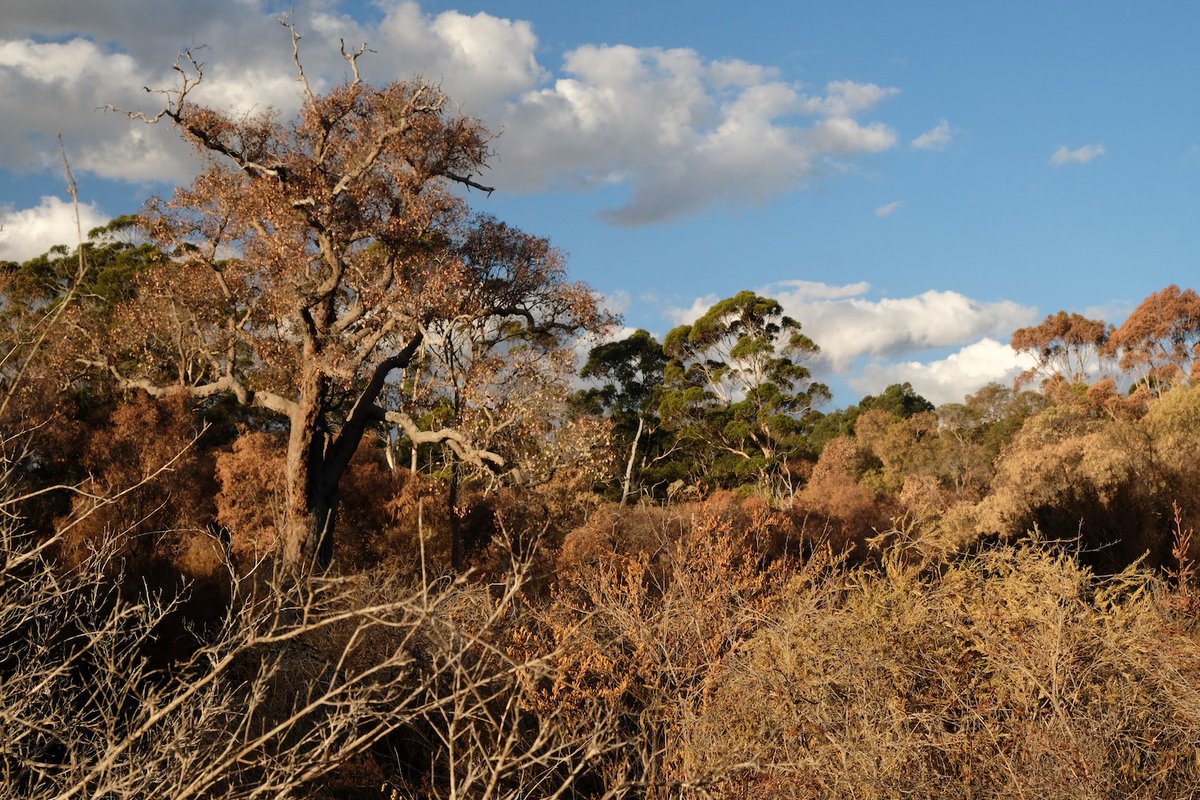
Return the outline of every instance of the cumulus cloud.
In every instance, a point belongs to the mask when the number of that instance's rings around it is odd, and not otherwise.
[[[947,120],[943,118],[934,128],[918,136],[911,141],[910,146],[915,149],[926,150],[944,150],[953,142],[953,132]]]
[[[876,217],[881,218],[889,217],[901,208],[903,204],[899,201],[893,201],[875,209],[874,213]]]
[[[896,135],[885,123],[861,119],[898,90],[869,83],[838,79],[818,90],[786,81],[773,67],[736,60],[709,60],[694,50],[588,44],[569,51],[555,74],[537,61],[538,41],[530,23],[482,13],[427,13],[413,0],[383,0],[375,7],[382,16],[368,25],[324,0],[301,0],[290,16],[305,37],[301,44],[308,76],[318,92],[342,79],[349,69],[338,53],[338,40],[368,43],[373,51],[361,59],[365,78],[379,82],[419,73],[442,86],[464,113],[479,117],[500,135],[493,146],[499,157],[488,180],[513,192],[622,186],[630,199],[603,216],[617,225],[640,225],[668,220],[717,205],[742,206],[764,202],[867,155],[895,147]],[[244,112],[277,109],[283,116],[294,112],[300,100],[287,41],[267,0],[215,0],[203,6],[134,0],[128,3],[95,3],[80,11],[66,0],[14,0],[6,10],[6,27],[12,38],[0,39],[0,109],[7,122],[0,134],[0,168],[47,167],[55,158],[51,132],[61,130],[82,149],[76,160],[80,169],[113,179],[179,181],[195,170],[195,163],[166,125],[140,130],[119,115],[92,112],[105,104],[152,111],[156,97],[141,88],[173,86],[171,68],[179,42],[206,42],[208,67],[196,99]]]
[[[870,109],[883,100],[899,93],[899,89],[880,87],[874,84],[862,84],[846,80],[828,82],[824,96],[806,97],[801,103],[801,109],[805,114],[829,118],[848,118]]]
[[[796,292],[775,284],[771,295],[780,301],[787,313],[800,321],[809,335],[822,347],[822,360],[837,371],[845,371],[859,357],[895,357],[922,350],[955,346],[989,335],[1006,337],[1015,329],[1035,321],[1036,309],[1010,301],[982,302],[953,291],[928,291],[911,297],[871,299],[865,296],[869,286],[863,282],[843,287],[829,287],[829,292],[844,292],[835,296],[814,297],[811,290]]]
[[[676,307],[668,306],[664,308],[664,315],[676,325],[689,324],[693,323],[702,316],[721,299],[716,294],[708,294],[695,299],[689,307]]]
[[[278,23],[278,14],[267,0],[212,0],[204,4],[164,3],[153,0],[78,5],[67,0],[15,0],[4,9],[7,38],[0,37],[0,110],[7,122],[0,130],[0,167],[19,171],[57,164],[54,131],[63,131],[77,170],[128,181],[183,181],[196,172],[197,162],[167,124],[143,127],[119,114],[97,110],[105,106],[156,113],[160,96],[143,91],[176,86],[171,66],[187,43],[204,43],[194,53],[206,66],[195,100],[238,113],[277,112],[285,116],[294,113],[301,101],[287,34]],[[383,20],[369,29],[348,16],[331,14],[324,0],[301,1],[289,15],[303,36],[301,51],[312,87],[321,92],[343,79],[350,69],[339,53],[339,40],[370,43],[372,50],[361,61],[365,78],[381,82],[419,73],[443,87],[469,114],[484,115],[502,108],[507,95],[528,90],[544,77],[533,56],[536,40],[528,23],[452,12],[429,17],[413,2],[385,2]]]
[[[793,279],[778,281],[768,285],[760,291],[767,296],[776,297],[782,292],[793,301],[802,301],[829,300],[859,296],[869,292],[870,284],[865,281],[842,285],[832,285],[821,282]]]
[[[895,92],[872,85],[842,81],[829,84],[823,93],[808,95],[795,86],[775,79],[773,70],[740,62],[706,60],[694,50],[588,45],[567,53],[562,77],[513,101],[504,114],[504,139],[499,144],[498,181],[524,189],[583,188],[616,184],[628,187],[631,197],[624,206],[606,211],[602,217],[615,224],[632,226],[664,221],[720,203],[737,207],[761,203],[799,186],[833,166],[834,162],[894,147],[896,135],[881,122],[863,123],[852,117]],[[797,115],[811,119],[798,123]]]
[[[786,314],[800,321],[805,331],[822,348],[821,362],[836,372],[846,372],[863,358],[881,362],[932,349],[958,347],[985,337],[1007,338],[1017,328],[1034,323],[1037,317],[1037,309],[1010,301],[979,301],[953,291],[929,291],[909,297],[873,299],[867,296],[871,285],[866,282],[834,285],[811,281],[789,280],[772,283],[758,289],[758,294],[778,299]],[[669,308],[664,313],[677,324],[694,322],[720,299],[714,294],[695,299],[689,306]]]
[[[107,104],[131,106],[145,101],[140,86],[156,80],[143,71],[129,54],[107,52],[90,40],[76,38],[63,42],[37,42],[30,40],[0,41],[0,109],[7,123],[0,127],[0,167],[16,170],[57,168],[59,157],[54,133],[61,132],[76,169],[106,176],[132,180],[184,178],[194,170],[194,163],[184,147],[162,132],[137,130],[123,116],[99,109]]]
[[[1032,365],[1029,356],[1017,353],[1004,343],[1016,328],[1031,324],[1038,318],[1037,309],[1010,301],[982,302],[952,291],[929,291],[909,297],[872,299],[867,281],[840,285],[800,280],[784,280],[757,289],[758,294],[778,299],[786,314],[800,321],[805,332],[822,348],[816,366],[847,376],[848,385],[862,393],[876,393],[893,383],[909,382],[924,396],[936,403],[957,401],[991,381],[1007,382]],[[666,315],[676,324],[694,322],[719,299],[715,294],[697,298],[687,307],[667,308]]]
[[[1073,163],[1085,164],[1105,154],[1105,147],[1101,144],[1081,146],[1074,150],[1061,145],[1052,155],[1048,163],[1054,166],[1061,166]]]
[[[1032,366],[1032,358],[1026,354],[1017,354],[1011,347],[992,338],[984,338],[963,347],[945,358],[924,362],[912,360],[892,363],[870,362],[861,373],[849,381],[850,385],[861,394],[877,393],[891,384],[909,382],[917,392],[937,405],[949,402],[960,402],[969,394],[992,382],[1009,383],[1022,371]]]
[[[10,207],[0,207],[0,260],[22,261],[43,253],[54,245],[67,244],[73,247],[78,240],[74,209],[71,203],[53,196],[44,196],[36,207],[18,210]],[[105,224],[109,218],[95,204],[80,204],[80,226],[85,237],[90,229]]]

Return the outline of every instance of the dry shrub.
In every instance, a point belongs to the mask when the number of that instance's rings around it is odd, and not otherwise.
[[[1138,523],[1146,517],[1138,505],[1151,491],[1142,483],[1150,477],[1145,449],[1129,447],[1116,423],[1089,415],[1082,406],[1055,406],[1028,420],[1000,461],[992,492],[978,506],[975,523],[978,534],[998,534],[1004,538],[1019,537],[1036,527],[1064,540],[1079,536],[1085,550],[1120,541],[1120,552],[1109,551],[1102,555],[1115,565],[1126,564],[1145,550],[1139,548]]]
[[[1154,567],[1171,563],[1169,527],[1172,503],[1179,501],[1187,521],[1200,516],[1200,503],[1194,490],[1200,475],[1194,453],[1200,451],[1200,396],[1195,387],[1180,387],[1153,401],[1143,416],[1100,413],[1083,403],[1051,407],[1029,419],[999,460],[992,492],[972,509],[958,511],[942,525],[950,537],[961,539],[967,534],[1016,538],[1036,527],[1064,540],[1076,538],[1092,562],[1107,569],[1118,569],[1145,555]]]
[[[450,525],[444,484],[404,469],[390,470],[370,448],[359,448],[339,484],[340,502],[337,522],[335,559],[340,572],[353,572],[391,562],[419,565],[422,550],[417,528],[424,535],[425,557],[432,571],[439,574],[450,561]],[[260,432],[247,432],[236,439],[230,449],[216,456],[216,475],[221,488],[215,499],[219,523],[229,530],[232,554],[239,568],[247,570],[276,551],[285,490],[286,443],[281,436]]]
[[[1175,388],[1154,401],[1140,424],[1152,445],[1153,461],[1161,476],[1161,484],[1155,498],[1155,513],[1160,529],[1165,527],[1165,521],[1174,518],[1176,509],[1183,522],[1193,527],[1200,518],[1200,493],[1195,490],[1200,484],[1200,459],[1196,458],[1200,450],[1200,384],[1193,386]],[[1194,559],[1200,558],[1200,542],[1193,542],[1188,555]]]
[[[877,464],[862,464],[856,477],[862,477],[870,469],[869,481],[881,492],[894,492],[899,490],[906,476],[933,468],[939,458],[937,439],[938,418],[935,414],[928,412],[917,413],[910,417],[900,419],[881,409],[872,409],[862,413],[855,422],[855,439],[862,453],[870,456],[859,455],[859,459],[865,462],[868,458]]]
[[[93,408],[83,409],[79,398],[68,393],[65,386],[48,382],[34,382],[31,388],[24,385],[15,387],[13,403],[0,424],[10,442],[20,441],[26,457],[12,464],[14,483],[29,491],[55,485],[74,485],[88,478],[88,467],[83,456],[94,425],[107,425],[105,414]],[[30,499],[22,507],[23,517],[32,529],[49,530],[54,527],[54,521],[70,514],[73,503],[71,495],[60,492],[48,492]]]
[[[903,565],[901,557],[888,558],[882,573],[856,569],[821,582],[799,581],[790,584],[773,619],[725,661],[700,714],[686,731],[685,751],[701,770],[716,774],[745,765],[737,779],[723,784],[719,796],[746,798],[825,797],[1011,798],[1015,797],[1144,798],[1193,797],[1200,789],[1200,691],[1200,648],[1195,637],[1181,634],[1148,573],[1133,571],[1102,579],[1054,549],[1036,545],[994,549],[928,574]]]
[[[803,520],[803,526],[810,536],[827,542],[836,552],[851,551],[861,555],[865,552],[863,545],[878,530],[885,530],[896,511],[893,503],[860,483],[859,478],[872,468],[875,463],[870,452],[848,437],[840,437],[830,441],[823,451],[805,488],[797,495],[794,514]]]
[[[1180,506],[1176,503],[1173,507],[1172,549],[1173,565],[1165,569],[1166,576],[1174,583],[1171,598],[1175,606],[1185,618],[1200,619],[1200,581],[1197,570],[1193,540],[1194,529],[1184,526]]]
[[[82,483],[70,513],[56,522],[65,532],[59,539],[59,557],[66,565],[79,565],[96,552],[107,552],[122,569],[157,580],[164,570],[202,579],[220,570],[224,560],[219,543],[205,525],[214,515],[213,459],[204,449],[193,445],[201,432],[185,399],[176,396],[159,400],[140,394],[114,408],[106,425],[93,429],[79,458],[91,477]]]
[[[231,552],[239,566],[245,570],[276,550],[285,499],[284,475],[286,460],[286,444],[280,436],[262,432],[247,432],[238,437],[229,450],[218,454],[215,459],[215,471],[220,488],[215,497],[218,522],[229,531]]]
[[[0,800],[85,797],[256,798],[338,797],[507,798],[578,795],[572,788],[621,746],[613,714],[599,702],[567,719],[553,708],[532,712],[558,654],[536,650],[519,660],[503,648],[520,619],[521,574],[513,574],[497,587],[474,586],[446,580],[423,584],[390,572],[296,581],[286,574],[237,579],[236,599],[218,625],[190,632],[195,640],[190,656],[157,670],[143,651],[178,603],[138,585],[126,591],[101,552],[69,571],[47,559],[53,545],[18,533],[6,515],[0,531]],[[614,775],[605,797],[620,798],[631,788]],[[11,512],[11,501],[0,495],[0,510]]]
[[[610,505],[603,507],[592,514],[585,524],[570,532],[562,543],[558,562],[560,570],[568,571],[597,564],[608,559],[614,554],[656,556],[672,541],[679,537],[687,524],[686,506],[674,506],[666,507],[648,504],[625,508]]]
[[[341,482],[335,556],[339,571],[351,572],[383,565],[406,567],[410,573],[424,560],[432,574],[441,574],[450,564],[450,514],[445,483],[406,469],[391,470],[376,453],[361,447],[352,460]]]
[[[897,499],[899,505],[907,514],[920,523],[935,521],[952,506],[954,493],[946,488],[936,476],[926,474],[922,475],[906,475]]]
[[[756,495],[746,497],[728,490],[718,490],[701,501],[663,506],[648,504],[626,507],[609,504],[594,511],[585,523],[571,531],[564,539],[558,553],[557,568],[565,573],[588,568],[604,561],[613,555],[645,556],[651,564],[663,561],[680,543],[717,534],[727,537],[739,547],[755,554],[758,559],[767,560],[783,555],[797,537],[791,516],[771,508],[765,499]]]
[[[519,496],[522,502],[536,508],[542,523],[558,533],[559,538],[573,528],[579,525],[598,507],[604,503],[602,496],[596,492],[595,488],[605,476],[606,460],[598,456],[596,462],[570,463],[556,470],[543,482],[508,491],[509,497]],[[505,505],[513,505],[511,501]]]
[[[776,539],[783,517],[760,502],[741,502],[731,493],[719,493],[705,502],[664,509],[627,509],[618,517],[575,531],[564,546],[564,558],[570,563],[549,602],[537,610],[537,619],[522,642],[559,653],[551,671],[555,680],[543,690],[540,708],[588,709],[598,698],[617,715],[627,743],[612,759],[625,771],[631,770],[651,798],[675,797],[713,784],[716,776],[696,766],[689,754],[679,747],[703,706],[712,680],[726,657],[754,631],[785,571],[782,560],[766,566],[765,545]]]

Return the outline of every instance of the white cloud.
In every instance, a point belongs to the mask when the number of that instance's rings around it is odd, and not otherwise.
[[[877,393],[891,384],[909,382],[917,392],[937,405],[949,402],[961,402],[966,396],[991,382],[1009,383],[1018,373],[1031,366],[1032,358],[1025,354],[1017,354],[1011,347],[992,338],[983,338],[944,358],[927,362],[909,361],[890,363],[870,362],[860,374],[849,381],[850,385],[861,394]]]
[[[786,314],[800,321],[804,330],[822,349],[821,361],[836,372],[847,372],[861,358],[884,359],[936,348],[957,347],[989,336],[1007,339],[1013,330],[1035,322],[1037,309],[1010,301],[982,302],[952,291],[928,291],[911,297],[870,299],[866,296],[871,287],[865,282],[837,285],[788,279],[759,288],[757,293],[778,299]],[[665,309],[666,316],[677,324],[693,322],[707,311],[719,298],[714,294],[695,299],[690,306]]]
[[[953,142],[953,132],[947,120],[942,118],[935,127],[913,139],[910,144],[912,148],[924,150],[944,150]]]
[[[159,82],[140,69],[133,58],[123,53],[108,53],[89,40],[78,38],[59,43],[41,43],[28,40],[0,41],[0,110],[6,121],[0,128],[0,167],[18,171],[59,167],[59,156],[55,133],[61,132],[73,164],[82,172],[91,171],[105,176],[136,180],[151,178],[183,178],[195,169],[185,147],[165,130],[136,129],[121,115],[100,110],[106,103],[128,107],[144,102],[143,84]]]
[[[441,86],[464,113],[479,117],[500,135],[493,144],[498,155],[488,180],[508,191],[580,190],[617,185],[629,190],[628,202],[603,214],[613,224],[640,225],[663,221],[719,205],[738,207],[765,202],[865,156],[895,147],[897,134],[882,122],[859,119],[898,91],[871,83],[837,80],[816,91],[785,81],[774,67],[737,60],[708,60],[694,50],[587,44],[565,53],[562,69],[554,75],[537,61],[538,41],[529,21],[450,11],[430,15],[412,0],[380,0],[381,21],[369,26],[337,10],[329,0],[301,0],[289,16],[304,36],[301,46],[307,74],[318,92],[341,80],[349,70],[337,51],[340,37],[351,47],[365,40],[373,50],[360,60],[364,77],[379,82],[420,73]],[[241,111],[276,109],[287,117],[300,103],[287,39],[268,0],[214,0],[206,4],[165,4],[144,0],[76,6],[66,0],[13,0],[5,12],[8,35],[32,38],[0,40],[0,167],[17,170],[48,167],[58,160],[52,131],[63,130],[80,169],[111,178],[178,181],[195,171],[195,162],[166,125],[140,129],[120,115],[93,112],[105,104],[154,112],[157,98],[141,88],[174,86],[171,70],[179,43],[206,42],[201,57],[209,63],[197,99]]]
[[[78,240],[74,208],[70,202],[51,196],[44,196],[38,206],[32,208],[17,210],[10,207],[0,207],[0,259],[16,261],[23,261],[43,253],[54,245],[65,244],[73,248]],[[95,204],[80,204],[80,226],[85,237],[90,229],[105,224],[110,219]]]
[[[782,292],[794,301],[803,300],[827,300],[860,296],[870,290],[870,284],[864,281],[843,285],[832,285],[820,282],[792,279],[779,281],[768,285],[760,291],[767,296],[776,297]]]
[[[704,296],[696,298],[689,307],[684,308],[668,306],[664,308],[664,315],[676,325],[691,324],[701,317],[714,305],[720,300],[716,294],[709,294]]]
[[[1099,320],[1119,326],[1137,306],[1141,300],[1127,297],[1085,307],[1078,312],[1086,319]]]
[[[801,112],[814,116],[845,118],[870,109],[883,100],[899,93],[898,89],[880,87],[874,84],[862,84],[851,81],[842,80],[828,83],[824,96],[805,97],[801,104]]]
[[[870,84],[831,83],[824,96],[805,96],[793,85],[776,80],[772,70],[740,62],[706,60],[693,50],[587,45],[567,53],[564,76],[513,101],[505,112],[496,181],[522,189],[575,188],[620,184],[628,187],[632,196],[624,206],[604,212],[604,219],[619,225],[639,225],[667,220],[718,204],[737,207],[761,203],[804,184],[829,168],[831,160],[878,152],[894,146],[895,134],[882,123],[863,124],[844,114],[859,113],[893,92]],[[819,116],[807,126],[796,121],[796,114]]]
[[[629,292],[625,290],[619,289],[611,292],[603,293],[601,299],[601,306],[609,312],[616,315],[623,315],[627,313],[632,303],[632,298]]]
[[[902,207],[903,203],[899,201],[893,201],[875,209],[874,213],[876,217],[881,218],[889,217]]]
[[[864,296],[867,284],[851,284],[863,290],[858,295],[833,298],[815,298],[808,292],[776,291],[771,295],[780,301],[787,313],[801,322],[808,334],[822,347],[822,360],[837,371],[845,371],[861,356],[897,356],[926,349],[956,346],[989,335],[1007,338],[1013,329],[1032,323],[1037,310],[1009,301],[981,302],[952,291],[928,291],[911,297],[870,299]]]
[[[1081,146],[1073,151],[1064,146],[1060,146],[1052,155],[1049,162],[1052,166],[1061,166],[1072,163],[1085,164],[1105,154],[1105,147],[1101,144]]]

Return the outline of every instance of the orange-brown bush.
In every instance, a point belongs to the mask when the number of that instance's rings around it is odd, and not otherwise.
[[[793,516],[726,491],[701,502],[596,513],[564,541],[554,591],[529,593],[522,574],[489,583],[458,579],[415,580],[410,566],[305,582],[242,580],[222,624],[191,633],[194,645],[179,661],[155,672],[141,649],[175,601],[135,592],[121,599],[94,559],[67,571],[0,524],[0,743],[0,797],[137,796],[523,798],[563,795],[580,798],[990,797],[1192,797],[1200,788],[1200,632],[1194,612],[1194,572],[1182,569],[1172,590],[1144,570],[1100,578],[1059,549],[1036,542],[995,548],[950,560],[911,556],[908,538],[867,566],[838,563],[829,547],[798,550]],[[425,507],[422,483],[368,463],[355,468],[350,504],[392,493],[392,501],[346,517],[354,527],[384,524],[397,537],[414,525],[413,506]],[[1153,435],[1184,448],[1193,406],[1181,398]]]
[[[789,519],[757,500],[743,501],[726,491],[701,502],[664,509],[645,507],[595,514],[589,525],[572,533],[563,546],[561,581],[548,601],[534,610],[535,619],[517,644],[558,652],[553,668],[554,680],[541,691],[539,708],[587,709],[598,697],[618,716],[626,742],[617,761],[645,786],[645,797],[673,797],[714,784],[717,775],[695,765],[693,756],[680,746],[704,705],[713,678],[726,658],[760,625],[773,593],[781,584],[788,560],[770,560]]]
[[[191,446],[201,433],[188,404],[179,397],[156,400],[140,394],[114,408],[105,425],[92,429],[79,458],[91,477],[81,484],[70,514],[57,522],[65,534],[60,538],[59,556],[68,566],[82,563],[96,550],[108,553],[125,569],[150,577],[166,568],[194,578],[204,578],[219,569],[224,559],[217,539],[208,532],[206,523],[214,517],[213,458],[202,448]]]
[[[1147,554],[1151,565],[1160,566],[1171,562],[1169,530],[1173,503],[1181,504],[1186,522],[1200,514],[1200,500],[1195,491],[1200,472],[1194,454],[1200,451],[1200,392],[1194,387],[1179,387],[1152,401],[1143,414],[1109,413],[1083,402],[1053,406],[1030,418],[997,462],[997,473],[990,494],[971,509],[960,509],[943,528],[959,527],[946,533],[953,538],[994,534],[1011,540],[1036,527],[1059,539],[1077,538],[1093,563],[1115,570]]]
[[[727,537],[741,550],[754,553],[756,558],[768,560],[784,554],[788,548],[797,546],[799,533],[790,514],[772,509],[763,498],[756,496],[743,497],[729,490],[719,490],[700,501],[662,506],[646,504],[630,507],[609,504],[596,509],[584,524],[571,531],[564,539],[558,554],[558,570],[570,572],[603,562],[613,555],[645,557],[652,563],[667,560],[679,543],[718,535]]]
[[[352,460],[341,483],[338,545],[335,556],[339,571],[352,572],[391,562],[416,565],[421,557],[418,526],[425,537],[425,557],[438,575],[449,562],[449,515],[444,484],[404,469],[391,470],[371,449],[363,448]],[[215,501],[219,522],[230,531],[232,554],[241,569],[249,569],[261,559],[277,552],[284,490],[285,444],[279,436],[261,432],[247,432],[237,438],[229,449],[215,457],[217,479],[221,487]]]
[[[231,552],[238,563],[245,568],[276,550],[283,498],[283,473],[285,466],[284,446],[277,436],[263,432],[249,432],[237,437],[229,450],[218,454],[215,459],[215,470],[220,489],[215,498],[218,522],[229,531]]]
[[[797,496],[793,513],[803,519],[805,531],[828,542],[835,552],[854,551],[860,556],[865,552],[863,544],[878,531],[887,529],[896,513],[895,502],[862,484],[859,479],[874,466],[871,452],[849,437],[839,437],[829,442],[822,453],[805,488]]]

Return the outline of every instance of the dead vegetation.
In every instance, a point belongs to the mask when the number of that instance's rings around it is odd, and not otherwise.
[[[1192,797],[1200,788],[1200,646],[1188,530],[1177,517],[1173,534],[1180,568],[1161,578],[1137,564],[1114,575],[1099,576],[1060,546],[1034,539],[947,558],[930,558],[897,531],[865,562],[851,563],[817,540],[803,545],[794,517],[728,494],[665,509],[635,508],[573,532],[559,551],[558,577],[549,591],[530,591],[527,559],[497,583],[383,568],[299,581],[262,563],[247,571],[226,562],[227,592],[209,619],[179,622],[192,588],[170,594],[132,581],[103,547],[67,564],[52,557],[58,541],[24,534],[11,518],[2,528],[4,561],[0,569],[0,797],[616,798],[949,797]]]

